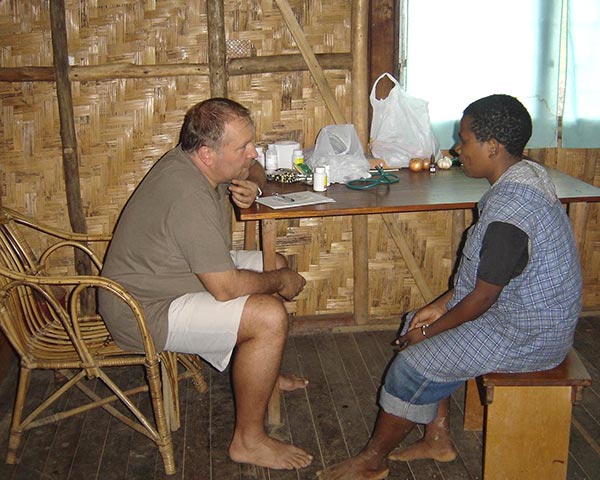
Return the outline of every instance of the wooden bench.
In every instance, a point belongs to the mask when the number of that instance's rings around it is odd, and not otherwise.
[[[581,399],[583,388],[591,384],[591,378],[575,350],[571,349],[564,361],[558,366],[550,370],[537,372],[508,374],[494,373],[484,375],[468,382],[465,400],[464,430],[481,431],[484,426],[483,480],[510,479],[545,480],[566,479],[572,406]]]

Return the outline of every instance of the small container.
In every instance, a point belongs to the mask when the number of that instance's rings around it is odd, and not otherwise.
[[[327,165],[325,167],[326,176],[326,180],[325,183],[327,187],[331,185],[330,176],[330,167],[331,166]]]
[[[265,154],[265,170],[268,172],[274,172],[278,167],[278,158],[276,150],[273,148],[268,148]]]
[[[429,172],[431,173],[435,173],[436,171],[436,164],[434,160],[430,162],[429,167]]]
[[[313,190],[320,192],[327,190],[326,175],[326,170],[324,166],[318,166],[314,168],[313,179]]]
[[[294,165],[301,163],[304,163],[304,158],[303,151],[300,149],[295,149],[293,152],[292,157],[292,161]]]

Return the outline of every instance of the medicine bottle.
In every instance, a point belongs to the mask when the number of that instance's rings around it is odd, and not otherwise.
[[[313,179],[313,190],[321,192],[326,191],[327,187],[326,182],[326,170],[324,166],[318,166],[314,168]]]
[[[274,172],[278,167],[278,157],[275,148],[268,148],[265,155],[265,170],[268,172]]]
[[[300,149],[296,149],[293,151],[292,158],[292,162],[294,165],[297,164],[304,163],[304,158],[303,151]]]

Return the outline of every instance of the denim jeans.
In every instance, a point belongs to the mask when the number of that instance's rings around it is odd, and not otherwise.
[[[462,385],[464,381],[442,383],[429,380],[405,362],[401,354],[398,354],[387,372],[383,386],[380,392],[379,401],[381,408],[387,413],[410,420],[416,423],[427,424],[436,418],[439,400],[446,398]]]

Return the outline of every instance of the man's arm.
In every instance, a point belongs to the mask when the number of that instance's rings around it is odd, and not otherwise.
[[[208,291],[219,301],[225,301],[245,295],[254,294],[272,294],[277,293],[287,300],[290,300],[300,293],[306,283],[305,279],[297,273],[287,268],[263,272],[256,272],[248,270],[235,269],[224,272],[214,272],[197,274],[200,280]]]

